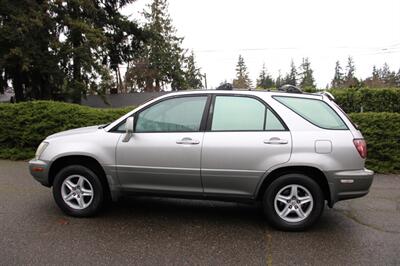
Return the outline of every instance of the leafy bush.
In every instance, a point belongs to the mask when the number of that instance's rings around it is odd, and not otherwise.
[[[400,172],[400,113],[391,113],[384,112],[380,113],[352,113],[350,116],[354,123],[358,124],[367,142],[368,152],[368,156],[366,165],[373,170],[379,172],[389,172],[391,173]]]
[[[362,107],[363,112],[400,112],[400,88],[389,88],[385,89],[371,88],[362,88],[360,89],[334,89],[329,91],[335,96],[335,100],[347,113],[360,112]]]
[[[36,148],[41,141],[47,136],[54,133],[68,129],[111,122],[131,110],[133,107],[120,109],[98,109],[72,104],[56,102],[37,101],[14,104],[0,104],[0,158],[11,159],[28,159],[33,157]],[[359,125],[368,144],[368,154],[367,167],[379,172],[400,172],[400,113],[368,113],[353,113],[349,115],[355,123]]]
[[[34,101],[15,104],[0,104],[0,158],[19,159],[25,159],[33,157],[35,149],[44,138],[49,135],[58,132],[69,129],[93,125],[105,124],[112,121],[133,109],[132,107],[120,109],[98,109],[72,104],[59,102],[45,101]]]

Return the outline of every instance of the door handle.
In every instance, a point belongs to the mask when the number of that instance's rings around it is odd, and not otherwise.
[[[190,138],[183,138],[180,140],[176,141],[177,144],[196,145],[200,143],[200,141],[198,140],[194,140]]]
[[[281,145],[289,143],[287,142],[289,141],[285,140],[275,137],[273,137],[268,140],[264,140],[264,143],[267,144],[276,144]]]

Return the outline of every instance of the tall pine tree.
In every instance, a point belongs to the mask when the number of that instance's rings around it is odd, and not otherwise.
[[[297,86],[297,70],[295,64],[293,60],[291,60],[290,71],[285,77],[284,79],[284,83],[287,84],[295,86]]]
[[[196,67],[194,52],[192,51],[189,55],[185,60],[185,79],[186,87],[189,89],[198,89],[203,88],[202,79],[203,75],[201,74],[200,69]]]
[[[275,84],[276,88],[280,88],[281,86],[285,85],[284,80],[282,77],[281,72],[281,70],[279,70],[278,73],[278,77],[276,79]]]
[[[297,86],[297,70],[294,62],[292,59],[291,63],[291,67],[289,75],[289,84],[296,86]]]
[[[392,87],[396,86],[396,73],[393,71],[391,71],[389,65],[385,62],[380,72],[381,72],[381,79],[386,87]]]
[[[137,90],[152,91],[159,91],[165,89],[170,86],[172,90],[186,89],[184,68],[185,60],[185,52],[181,46],[183,38],[176,36],[176,30],[172,24],[172,21],[168,12],[168,4],[167,0],[154,0],[143,13],[146,20],[145,26],[145,30],[150,33],[150,37],[148,41],[137,58],[131,63],[125,78],[128,83],[137,85]],[[135,78],[132,82],[131,78]]]
[[[10,82],[15,92],[15,98],[17,102],[29,99],[52,99],[57,95],[63,81],[63,74],[58,64],[59,60],[57,53],[59,35],[57,31],[57,26],[51,15],[52,9],[51,3],[47,1],[2,1],[0,11],[0,93],[7,87]]]
[[[98,81],[104,77],[108,77],[110,68],[116,71],[117,81],[120,81],[118,70],[118,65],[128,58],[132,57],[137,49],[136,45],[142,41],[141,36],[141,31],[135,22],[130,21],[119,12],[126,5],[133,2],[133,0],[112,0],[104,2],[99,0],[72,0],[68,1],[54,1],[55,5],[56,21],[62,26],[61,30],[66,39],[60,46],[60,54],[64,55],[61,64],[66,74],[66,88],[72,96],[72,101],[79,104],[81,97],[86,95],[88,89],[101,94],[106,93],[100,90],[104,86],[99,86]]]
[[[339,61],[336,61],[335,68],[334,78],[332,79],[331,86],[333,88],[340,88],[343,86],[344,80],[344,74],[341,66]]]
[[[400,88],[400,69],[399,69],[396,75],[395,80],[395,87],[396,87]]]
[[[372,76],[369,77],[364,80],[363,83],[366,87],[374,88],[393,87],[400,87],[400,70],[396,75],[396,72],[391,70],[388,64],[384,63],[383,67],[379,69],[375,66],[373,67]]]
[[[304,89],[313,89],[316,87],[315,84],[315,80],[313,76],[313,71],[311,68],[311,64],[308,58],[303,58],[302,63],[300,67],[300,87]]]
[[[359,81],[355,76],[356,67],[353,59],[351,56],[349,56],[346,68],[346,73],[343,86],[349,88],[353,88],[358,87],[361,85]]]
[[[234,88],[243,89],[247,89],[251,88],[251,82],[244,59],[241,55],[239,55],[238,62],[236,68],[236,79],[233,80],[233,86]]]
[[[66,99],[80,104],[81,98],[91,91],[101,94],[105,92],[100,80],[110,79],[109,69],[117,70],[119,65],[135,53],[137,47],[143,39],[139,38],[141,31],[135,22],[130,21],[120,13],[120,9],[134,0],[112,0],[108,1],[92,0],[65,0],[55,1],[46,0],[42,1],[2,1],[0,12],[0,82],[3,88],[11,81],[17,101],[28,99]]]
[[[272,78],[266,69],[265,64],[263,64],[262,69],[257,80],[257,88],[264,89],[274,88],[274,82]]]

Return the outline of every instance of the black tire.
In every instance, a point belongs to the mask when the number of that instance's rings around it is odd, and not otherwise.
[[[311,178],[303,174],[285,174],[273,181],[267,188],[263,196],[263,205],[264,213],[270,225],[280,230],[289,231],[302,231],[310,227],[318,220],[322,213],[325,201],[323,193],[319,185]],[[276,195],[284,188],[290,185],[299,185],[307,189],[312,196],[313,200],[313,205],[310,207],[311,211],[307,217],[304,220],[295,222],[289,222],[280,217],[275,209],[275,203],[274,203]]]
[[[64,168],[58,172],[54,180],[53,185],[53,196],[56,202],[59,207],[65,214],[76,217],[88,217],[92,216],[98,212],[102,208],[104,200],[104,192],[105,190],[99,178],[93,171],[86,167],[79,165],[71,165]],[[62,185],[65,179],[73,175],[78,175],[82,176],[89,182],[92,187],[93,193],[93,197],[89,205],[82,209],[75,209],[69,206],[64,200],[62,196]]]

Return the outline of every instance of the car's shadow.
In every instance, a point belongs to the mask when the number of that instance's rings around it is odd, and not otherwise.
[[[236,225],[262,228],[266,230],[275,230],[267,224],[262,208],[261,204],[257,203],[250,204],[244,203],[226,202],[220,201],[194,200],[170,198],[152,197],[132,197],[122,199],[117,202],[109,203],[99,215],[102,218],[115,220],[122,219],[126,221],[131,219],[148,220],[155,221],[159,220],[165,223],[191,223],[193,222],[205,224],[216,224],[214,223],[237,226]],[[342,215],[333,210],[326,207],[320,219],[315,226],[311,227],[310,231],[330,231],[338,229],[337,219],[343,219]]]
[[[258,223],[263,220],[262,209],[256,204],[252,204],[228,202],[217,201],[197,200],[180,199],[174,198],[152,197],[144,197],[140,196],[121,199],[117,202],[111,203],[103,210],[100,216],[108,216],[125,218],[132,217],[142,218],[144,217],[156,219],[159,218],[167,219],[191,220],[195,219],[207,221],[208,220],[225,220],[229,221],[239,219],[251,223]]]
[[[268,225],[260,206],[240,203],[149,197],[124,198],[115,203],[108,204],[96,217],[83,219],[66,216],[56,207],[43,206],[43,211],[56,218],[64,226],[52,226],[52,234],[59,234],[65,236],[65,228],[69,228],[68,238],[73,239],[89,238],[95,241],[101,241],[108,248],[122,247],[129,248],[131,253],[149,254],[161,258],[165,257],[169,260],[188,258],[197,254],[202,254],[201,260],[204,265],[204,259],[212,259],[215,265],[220,265],[222,260],[227,264],[247,264],[251,259],[256,259],[253,264],[263,264],[272,255],[277,262],[289,256],[289,261],[300,263],[314,258],[314,251],[324,254],[338,249],[342,250],[349,247],[362,247],[365,230],[341,213],[337,211],[326,208],[320,220],[311,228],[304,232],[282,232]],[[282,250],[293,250],[288,254],[282,252]],[[110,240],[114,245],[108,246]],[[185,264],[180,261],[175,264]]]

